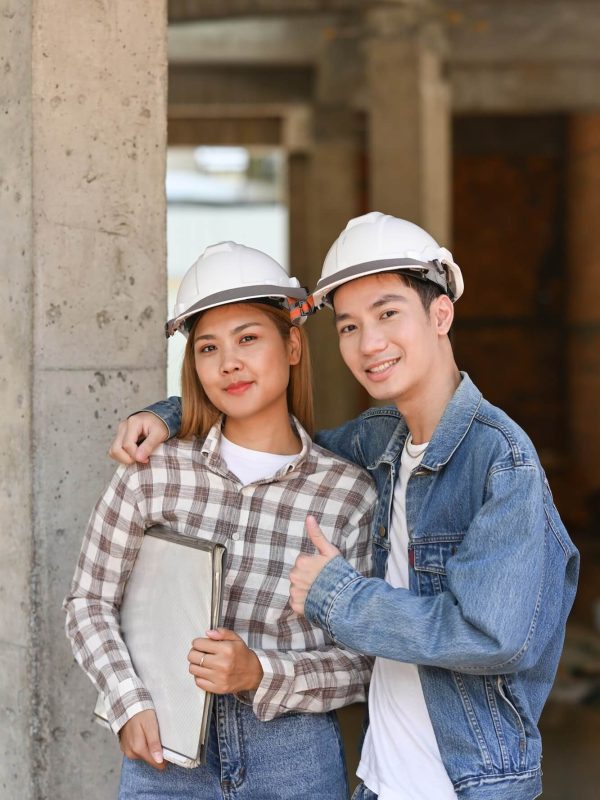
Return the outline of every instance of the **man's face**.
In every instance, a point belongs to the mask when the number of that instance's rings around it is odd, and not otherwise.
[[[446,306],[451,303],[446,296],[435,299],[427,313],[417,293],[406,286],[397,274],[380,273],[360,278],[343,285],[335,292],[334,301],[335,321],[338,333],[341,356],[355,377],[374,399],[392,402],[401,407],[404,402],[413,402],[427,392],[428,382],[439,358],[441,335],[446,335],[449,324],[439,325],[436,312],[440,303],[451,317],[452,313]]]

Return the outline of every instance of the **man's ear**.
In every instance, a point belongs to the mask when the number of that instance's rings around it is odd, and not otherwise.
[[[432,321],[435,325],[438,335],[447,335],[451,327],[454,317],[454,306],[448,295],[441,295],[433,301],[431,307],[431,317]]]
[[[302,352],[302,344],[300,330],[296,327],[290,327],[289,346],[289,362],[291,366],[299,364]]]

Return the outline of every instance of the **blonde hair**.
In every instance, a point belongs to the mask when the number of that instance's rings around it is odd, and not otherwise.
[[[210,401],[203,388],[196,372],[193,331],[201,315],[198,315],[192,326],[186,343],[181,372],[182,398],[182,418],[179,436],[184,440],[196,436],[203,438],[223,413]],[[302,328],[298,328],[301,348],[299,363],[290,366],[290,377],[287,390],[288,411],[296,417],[311,437],[314,432],[314,416],[311,362],[307,336]],[[294,327],[286,310],[262,303],[243,303],[251,307],[261,311],[271,319],[284,342],[289,340],[290,330]]]

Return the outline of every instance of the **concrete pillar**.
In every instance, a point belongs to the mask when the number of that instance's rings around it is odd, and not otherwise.
[[[22,800],[65,799],[107,800],[115,796],[120,759],[116,740],[92,722],[94,689],[73,661],[65,636],[61,602],[67,590],[90,509],[112,471],[105,452],[123,410],[139,407],[165,393],[166,351],[161,324],[166,314],[164,169],[166,137],[166,3],[73,0],[61,10],[50,0],[0,0],[0,64],[3,113],[0,117],[0,212],[2,216],[2,324],[0,397],[2,409],[0,571],[0,796]]]
[[[361,212],[361,161],[363,153],[363,141],[360,116],[350,106],[357,61],[356,43],[343,35],[343,30],[339,29],[323,42],[317,73],[316,101],[313,110],[312,147],[306,159],[296,155],[291,164],[292,192],[290,198],[292,243],[300,242],[298,219],[306,221],[304,244],[301,251],[292,249],[291,256],[292,271],[298,267],[298,274],[312,289],[318,280],[326,253],[349,219]],[[341,360],[331,312],[325,309],[310,320],[308,328],[314,364],[316,406],[318,427],[332,427],[356,415],[362,409],[360,389]],[[302,187],[297,197],[293,193]],[[305,181],[300,175],[304,168]],[[304,210],[298,206],[304,202]]]
[[[451,126],[449,92],[442,68],[444,39],[430,2],[426,0],[404,0],[396,5],[390,4],[369,11],[367,17],[367,103],[369,118],[369,191],[371,208],[408,219],[422,226],[443,244],[449,244],[451,232],[450,184],[451,162]]]
[[[572,483],[577,486],[583,500],[593,492],[600,493],[600,464],[597,457],[600,452],[600,423],[598,419],[598,406],[600,395],[600,252],[598,248],[596,226],[600,216],[600,112],[574,115],[569,122],[568,154],[567,228],[568,276],[567,316],[569,337],[568,354],[568,440],[573,468],[576,478]]]
[[[32,403],[31,386],[32,291],[31,240],[32,205],[31,200],[31,47],[30,2],[0,2],[0,105],[3,110],[0,116],[0,216],[2,231],[0,298],[3,319],[0,328],[0,428],[1,436],[0,465],[0,510],[3,521],[0,530],[0,711],[0,797],[32,797],[32,755],[30,749],[32,688],[28,678],[31,610],[29,583],[32,554],[32,465],[30,455],[32,437],[31,414]]]

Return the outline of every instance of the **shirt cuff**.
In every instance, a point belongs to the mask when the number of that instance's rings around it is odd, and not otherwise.
[[[330,627],[330,613],[337,596],[352,582],[362,576],[340,555],[329,561],[321,571],[310,588],[305,602],[304,613],[306,619],[322,628],[335,640],[335,636]]]
[[[270,721],[286,711],[285,702],[294,680],[294,665],[290,660],[273,657],[263,652],[255,652],[263,670],[263,676],[260,684],[253,693],[252,702],[253,711],[258,719],[262,721]]]
[[[154,710],[154,705],[149,692],[137,677],[133,677],[120,682],[105,698],[105,704],[109,726],[116,735],[127,721],[140,712],[146,710]]]

